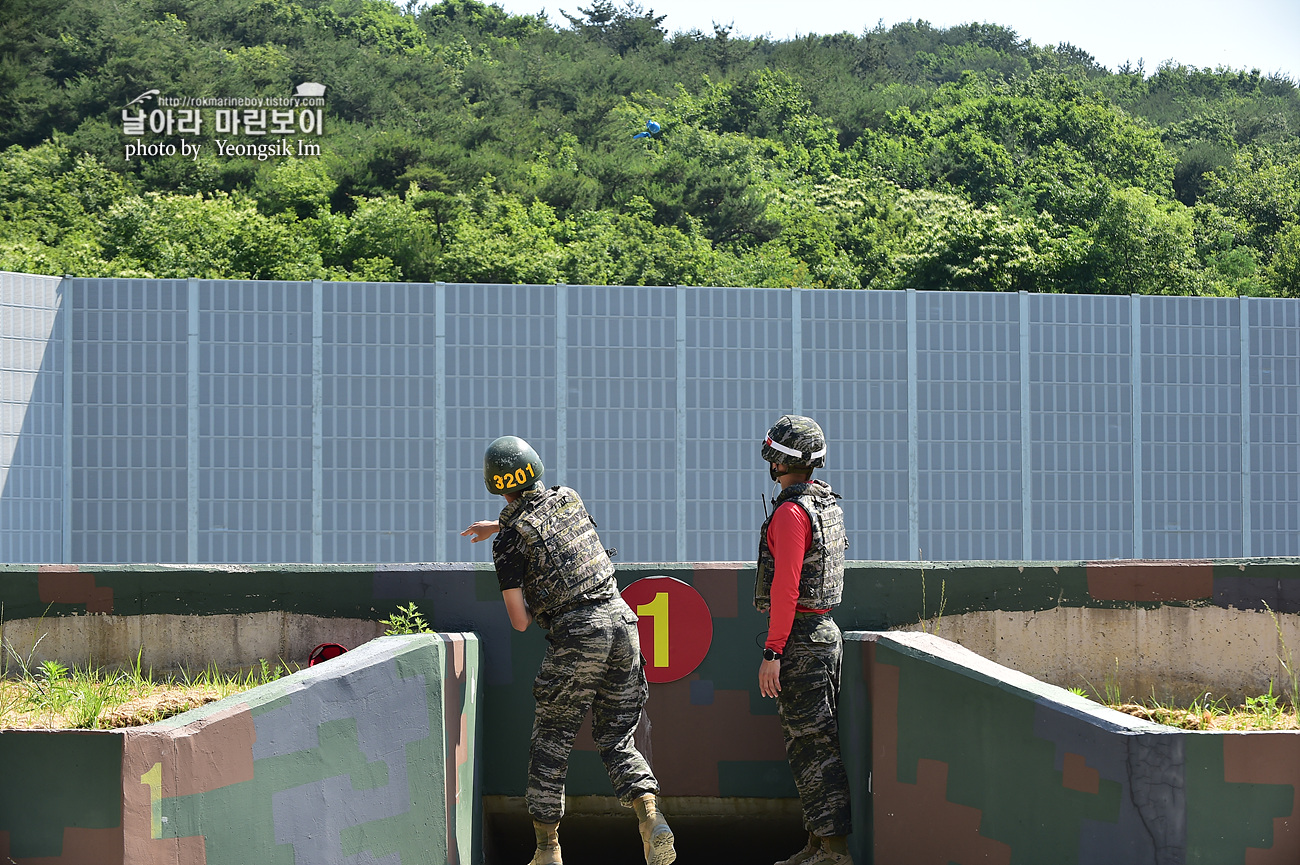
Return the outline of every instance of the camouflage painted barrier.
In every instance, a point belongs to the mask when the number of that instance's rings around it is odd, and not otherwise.
[[[274,611],[346,621],[376,621],[413,602],[438,631],[477,633],[481,650],[481,702],[482,768],[476,793],[493,798],[522,796],[533,711],[532,683],[546,644],[537,628],[520,634],[510,628],[491,566],[460,564],[368,566],[184,567],[99,566],[73,569],[15,565],[0,567],[0,592],[9,620],[101,613],[117,616],[242,615]],[[939,612],[960,614],[983,610],[1042,611],[1069,608],[1122,611],[1204,607],[1300,613],[1300,559],[1199,562],[926,563],[908,562],[850,562],[837,620],[844,631],[877,631],[912,625]],[[689,675],[652,685],[643,743],[667,796],[714,800],[787,800],[795,795],[772,702],[758,694],[757,668],[765,620],[752,608],[753,568],[748,564],[619,564],[617,576],[621,588],[648,576],[669,576],[691,585],[707,605],[713,632],[707,653]],[[980,681],[953,687],[953,702],[936,716],[945,725],[932,734],[968,744],[971,739],[999,743],[998,759],[1009,765],[1048,746],[1034,739],[1006,739],[999,720],[963,726],[970,705],[1010,699],[1013,712],[1035,712],[1036,698],[1008,694],[1006,686],[952,672],[960,666],[948,658],[894,663],[901,670],[924,667],[917,682]],[[1117,768],[1090,761],[1082,745],[1070,751],[1069,783],[1091,787],[1094,770],[1099,794],[1062,807],[1082,826],[1132,819],[1158,820],[1105,838],[1110,850],[1133,832],[1160,835],[1176,817],[1191,835],[1183,842],[1190,862],[1195,850],[1223,850],[1195,833],[1210,830],[1210,821],[1191,828],[1188,817],[1149,809],[1125,818],[1096,796],[1112,796]],[[1283,790],[1270,781],[1239,800],[1238,824],[1264,826],[1248,839],[1235,829],[1224,836],[1232,850],[1272,850],[1276,842],[1264,831],[1294,810],[1277,800]],[[567,791],[572,796],[609,797],[612,791],[589,734],[583,730],[571,762]],[[1184,773],[1188,756],[1238,747],[1212,744],[1220,734],[1165,734],[1145,756],[1154,766]],[[973,809],[988,798],[1025,803],[1021,780],[1014,773],[964,776],[963,783],[988,786],[958,802]],[[849,751],[873,740],[871,713],[858,704],[841,727]],[[1026,828],[1018,836],[988,835],[1016,847],[1015,862],[1037,843]],[[1084,739],[1113,735],[1082,715],[1068,713]],[[1186,809],[1217,792],[1187,786]],[[858,822],[855,844],[870,843],[869,822]],[[855,791],[866,789],[866,764],[859,763]],[[1222,784],[1244,784],[1248,773],[1228,776]],[[914,767],[896,777],[917,785]],[[1157,784],[1133,795],[1164,795]],[[1300,743],[1300,737],[1288,733],[1273,740]],[[1066,772],[1063,751],[1052,771]],[[1097,861],[1072,854],[1059,861]],[[927,753],[925,771],[939,769]],[[1065,784],[1067,798],[1082,793]],[[846,688],[845,707],[857,698]],[[877,788],[875,805],[888,799]],[[1176,751],[1159,750],[1177,741]]]
[[[243,693],[151,725],[115,731],[0,731],[0,861],[27,865],[237,865],[304,862],[420,865],[482,862],[481,810],[478,796],[480,643],[474,634],[443,634],[378,638],[339,657]]]
[[[1292,863],[1300,860],[1300,732],[1191,732],[1143,722],[986,660],[930,633],[847,633],[841,707],[842,729],[855,731],[844,745],[853,787],[856,831],[850,840],[858,865],[946,865],[950,863],[1126,863]]]

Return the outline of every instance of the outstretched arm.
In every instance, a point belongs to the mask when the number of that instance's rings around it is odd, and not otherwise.
[[[493,520],[491,521],[478,521],[473,523],[461,533],[462,537],[472,534],[475,536],[471,539],[471,543],[476,543],[487,539],[500,530],[499,521]]]

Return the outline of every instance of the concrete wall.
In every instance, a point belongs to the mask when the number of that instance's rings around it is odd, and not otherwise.
[[[923,646],[924,654],[881,662],[905,672],[927,716],[900,702],[898,727],[924,736],[926,773],[971,758],[980,770],[962,777],[963,791],[927,773],[918,796],[938,809],[944,789],[963,808],[1002,813],[1002,801],[1038,808],[1021,788],[1045,796],[1043,782],[1016,774],[1020,762],[1042,758],[1043,737],[1007,725],[1035,717],[1046,693],[1080,743],[1056,756],[1051,819],[1042,818],[1053,834],[1064,819],[1078,838],[1105,837],[1098,850],[1125,850],[1142,833],[1170,833],[1160,850],[1273,850],[1272,832],[1290,832],[1290,780],[1270,780],[1299,763],[1288,754],[1300,735],[1167,734],[1161,729],[1107,712],[1099,716],[1079,697],[1066,699],[1050,685],[955,649],[939,651],[928,634],[889,633],[880,646]],[[1217,646],[1226,678],[1257,676],[1299,640],[1291,637],[1300,610],[1300,560],[1233,560],[1212,562],[974,563],[850,562],[843,604],[835,612],[845,632],[907,628],[925,622],[1003,658],[1018,644],[1034,674],[1090,646],[1097,668],[1069,668],[1100,683],[1119,657],[1125,669],[1176,674],[1193,681],[1205,672]],[[490,797],[521,797],[533,708],[531,686],[546,644],[537,628],[515,633],[507,624],[494,572],[484,565],[294,566],[260,568],[105,567],[71,569],[10,566],[0,570],[0,596],[6,603],[6,640],[26,627],[28,635],[75,615],[73,630],[93,624],[119,628],[136,617],[259,619],[278,635],[287,617],[326,623],[309,640],[358,634],[409,601],[441,632],[476,632],[481,650],[482,769],[477,793]],[[795,796],[772,701],[755,687],[763,619],[751,607],[753,567],[739,563],[619,565],[617,577],[623,587],[647,575],[673,576],[693,586],[707,603],[713,630],[712,645],[698,668],[680,680],[653,685],[639,742],[649,754],[666,796],[683,801],[787,800]],[[884,728],[874,719],[888,695],[853,689],[861,674],[846,668],[844,740],[853,757],[856,791],[865,790],[871,757],[864,746],[881,749]],[[1154,781],[1139,790],[1110,787],[1127,770],[1113,752],[1102,759],[1087,748],[1122,730],[1129,760],[1134,732],[1162,731],[1139,756],[1158,774],[1166,770],[1178,776],[1174,793]],[[583,731],[571,759],[567,793],[575,797],[607,797],[613,792],[588,732]],[[1041,842],[1028,825],[1004,814],[995,833],[982,821],[968,832],[972,844],[985,835],[1022,852]],[[878,780],[875,808],[921,785],[916,767],[901,770],[893,793],[881,794]],[[1239,795],[1229,812],[1245,829],[1214,829],[1214,797]],[[174,632],[181,639],[158,652],[194,652],[184,637],[191,633],[221,633],[211,622],[201,631]],[[1165,798],[1124,818],[1135,796]],[[870,843],[870,820],[860,814],[855,844]],[[1113,859],[1113,861],[1233,861],[1232,859]],[[205,652],[229,651],[229,634]],[[1276,610],[1283,636],[1267,631]],[[1098,622],[1118,622],[1118,630],[1096,628]]]
[[[1208,693],[1236,705],[1270,690],[1291,695],[1290,672],[1300,660],[1300,615],[1206,606],[1123,609],[1059,608],[1040,611],[978,611],[913,626],[910,630],[927,630],[974,651],[981,656],[1058,686],[1082,688],[1088,696],[1104,696],[1111,688],[1127,702],[1157,701],[1186,705]]]
[[[522,796],[533,709],[532,684],[546,646],[543,633],[535,628],[520,634],[509,627],[494,572],[488,566],[464,565],[226,567],[187,568],[108,566],[78,569],[19,566],[0,568],[0,596],[6,604],[5,640],[18,646],[32,645],[43,633],[98,632],[143,616],[176,617],[191,624],[212,616],[226,621],[226,628],[197,624],[184,630],[151,629],[148,653],[162,669],[170,655],[177,659],[229,652],[237,643],[260,652],[232,660],[250,665],[279,639],[279,614],[314,618],[339,626],[316,629],[289,660],[304,664],[311,640],[333,640],[355,646],[348,638],[409,602],[416,603],[435,630],[477,633],[482,641],[484,733],[494,745],[483,757],[484,795]],[[619,566],[621,585],[652,574],[672,575],[693,585],[708,603],[713,623],[712,648],[697,669],[682,680],[653,686],[647,712],[650,730],[645,741],[666,794],[674,796],[787,798],[795,795],[773,704],[757,693],[755,636],[764,630],[766,621],[751,608],[752,578],[740,564]],[[588,730],[581,731],[570,767],[567,792],[576,796],[608,796],[613,792]],[[232,635],[235,624],[258,617],[275,626],[273,634],[236,641]],[[127,650],[120,657],[95,656],[95,663],[133,662],[136,649],[128,640],[94,642]],[[220,637],[196,648],[191,635]],[[91,657],[58,657],[65,664],[86,663]],[[34,658],[38,662],[50,651],[42,640]],[[58,619],[75,615],[74,625]]]
[[[137,621],[148,661],[160,669],[181,661],[198,668],[208,656],[251,665],[264,656],[304,664],[311,645],[328,639],[352,646],[378,632],[377,621],[413,601],[438,631],[478,633],[482,641],[484,729],[494,747],[484,760],[485,795],[521,796],[533,705],[531,685],[546,645],[538,628],[520,634],[508,627],[494,573],[487,565],[454,565],[223,567],[41,567],[16,565],[0,568],[0,598],[5,602],[5,641],[23,648],[47,632],[59,641],[40,642],[35,660],[48,656],[67,664],[132,662],[139,647],[129,637]],[[1206,562],[1002,563],[852,562],[837,620],[845,631],[913,627],[945,610],[937,630],[1004,664],[1064,686],[1101,688],[1119,658],[1119,682],[1126,693],[1148,697],[1146,682],[1158,683],[1160,697],[1180,686],[1255,694],[1266,692],[1270,674],[1283,683],[1277,657],[1300,646],[1300,562],[1295,559]],[[654,574],[670,575],[694,586],[709,606],[713,630],[712,645],[700,666],[681,680],[651,686],[646,740],[668,796],[782,798],[795,795],[772,703],[756,687],[758,645],[766,621],[751,608],[753,567],[737,563],[618,565],[620,586]],[[608,797],[612,790],[589,735],[583,731],[570,769],[569,793]],[[76,645],[105,654],[64,655],[51,652]],[[1279,638],[1269,608],[1284,627]],[[265,622],[264,634],[248,625]]]
[[[472,633],[379,638],[326,663],[156,724],[117,731],[0,731],[0,861],[31,865],[238,865],[304,862],[442,865],[482,862],[479,723],[480,641]]]
[[[853,791],[855,830],[851,843],[858,865],[947,865],[952,862],[1156,865],[1160,863],[1292,863],[1300,860],[1300,734],[1293,732],[1215,733],[1187,732],[1141,722],[984,659],[930,633],[847,634],[840,718]]]
[[[36,664],[51,658],[70,666],[128,666],[139,662],[141,668],[162,675],[200,672],[213,663],[223,672],[253,666],[263,659],[273,663],[279,661],[292,670],[305,665],[312,649],[323,642],[336,642],[352,648],[384,634],[385,626],[377,620],[330,618],[280,611],[266,611],[232,614],[204,615],[101,615],[49,617],[8,622],[4,628],[5,637],[18,654]],[[11,655],[8,665],[17,667]]]

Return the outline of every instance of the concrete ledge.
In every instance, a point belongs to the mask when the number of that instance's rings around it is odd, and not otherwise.
[[[386,628],[376,620],[328,618],[282,611],[265,611],[234,614],[198,615],[99,615],[51,616],[6,622],[3,629],[4,641],[34,666],[51,659],[70,667],[129,667],[138,662],[143,669],[167,672],[184,670],[194,673],[215,664],[222,672],[253,666],[262,658],[273,664],[279,661],[291,669],[306,666],[312,649],[323,642],[335,642],[351,649],[382,635]]]
[[[252,690],[151,725],[118,731],[0,731],[0,765],[6,766],[6,783],[0,786],[0,857],[75,865],[177,865],[284,861],[406,863],[476,862],[482,858],[478,689],[481,671],[480,645],[476,635],[446,633],[377,639],[332,660]]]
[[[1119,609],[1068,607],[1031,611],[976,611],[915,625],[911,629],[927,629],[982,656],[1061,687],[1079,687],[1090,696],[1105,695],[1107,684],[1118,690],[1126,701],[1141,702],[1156,699],[1164,704],[1189,705],[1209,692],[1236,705],[1261,694],[1290,690],[1290,677],[1284,661],[1295,664],[1300,646],[1300,614],[1270,613],[1204,604],[1193,606],[1165,606]]]

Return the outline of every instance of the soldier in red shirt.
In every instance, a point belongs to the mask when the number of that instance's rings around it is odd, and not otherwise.
[[[839,498],[825,482],[812,479],[813,470],[823,466],[827,447],[822,429],[811,418],[786,414],[769,430],[761,452],[773,480],[781,486],[774,510],[761,529],[755,589],[755,607],[770,616],[759,676],[760,693],[776,699],[787,753],[800,798],[809,839],[804,849],[776,865],[853,865],[846,843],[851,830],[849,787],[839,745],[837,709],[842,653],[842,634],[829,613],[841,598],[847,541]]]

